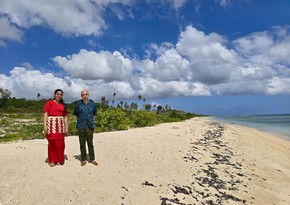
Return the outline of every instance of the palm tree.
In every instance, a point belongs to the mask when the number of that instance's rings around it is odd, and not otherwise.
[[[3,104],[7,102],[6,101],[10,98],[11,94],[11,93],[8,89],[0,87],[0,106],[5,105]]]
[[[136,111],[138,108],[138,104],[134,102],[132,102],[130,106],[130,108],[132,111]]]
[[[120,108],[123,109],[124,101],[120,101],[119,104],[120,104]]]
[[[151,111],[152,105],[150,104],[146,104],[145,103],[144,108],[146,111]]]
[[[142,96],[140,95],[138,95],[138,101],[142,100]]]
[[[113,93],[113,96],[112,105],[114,108],[114,105],[116,93]]]
[[[107,108],[108,106],[109,101],[107,100],[105,96],[102,96],[101,99],[101,108]]]
[[[129,111],[129,104],[126,102],[125,101],[124,108],[126,111]]]
[[[156,114],[157,113],[158,114],[162,111],[163,107],[161,105],[157,106]]]
[[[165,110],[168,111],[172,110],[171,109],[171,108],[167,103],[165,106]]]
[[[118,104],[117,107],[123,109],[124,101],[121,100]]]
[[[142,96],[140,95],[138,95],[138,100],[141,100],[142,98]]]
[[[143,98],[143,109],[145,109],[145,104],[146,100],[147,99]]]

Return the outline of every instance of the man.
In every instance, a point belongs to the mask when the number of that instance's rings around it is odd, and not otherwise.
[[[77,118],[77,122],[76,127],[78,131],[80,147],[81,157],[81,166],[85,166],[87,161],[86,142],[88,146],[89,157],[92,164],[97,166],[98,164],[95,160],[94,147],[93,143],[94,123],[94,119],[96,115],[97,111],[97,107],[93,100],[89,99],[89,93],[86,89],[81,91],[81,96],[82,100],[78,101],[73,112],[73,113]]]

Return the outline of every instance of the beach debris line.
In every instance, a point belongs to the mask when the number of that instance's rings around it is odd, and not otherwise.
[[[200,139],[193,138],[191,143],[192,147],[183,158],[184,161],[193,165],[190,171],[192,175],[192,179],[186,185],[182,185],[169,183],[168,186],[172,193],[170,198],[168,194],[166,196],[160,196],[161,205],[177,204],[180,205],[199,204],[208,205],[220,204],[218,205],[235,203],[236,204],[248,204],[252,202],[234,195],[240,192],[248,193],[250,190],[245,190],[248,186],[249,179],[243,171],[243,166],[242,162],[236,162],[237,158],[233,159],[235,155],[234,151],[230,148],[228,144],[222,137],[225,128],[216,122],[205,122],[209,125],[204,127],[209,127]],[[198,161],[199,167],[194,166]],[[204,156],[210,156],[209,158]]]

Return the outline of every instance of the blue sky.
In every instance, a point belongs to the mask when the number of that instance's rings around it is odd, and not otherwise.
[[[142,0],[62,0],[38,0],[1,0],[0,9],[0,86],[10,90],[13,97],[31,99],[36,99],[39,92],[42,98],[51,98],[55,89],[60,88],[65,92],[64,99],[69,102],[79,99],[81,89],[88,89],[93,100],[99,102],[102,96],[112,101],[113,93],[116,93],[116,101],[137,101],[139,95],[146,99],[146,103],[165,106],[167,103],[172,108],[200,114],[221,115],[236,115],[290,113],[290,0]]]

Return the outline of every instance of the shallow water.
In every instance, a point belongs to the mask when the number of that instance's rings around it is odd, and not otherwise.
[[[211,118],[217,121],[222,121],[228,123],[232,123],[250,127],[255,128],[259,130],[269,132],[287,137],[287,139],[290,139],[290,114],[281,114],[277,115],[262,115],[242,116],[215,116]]]

